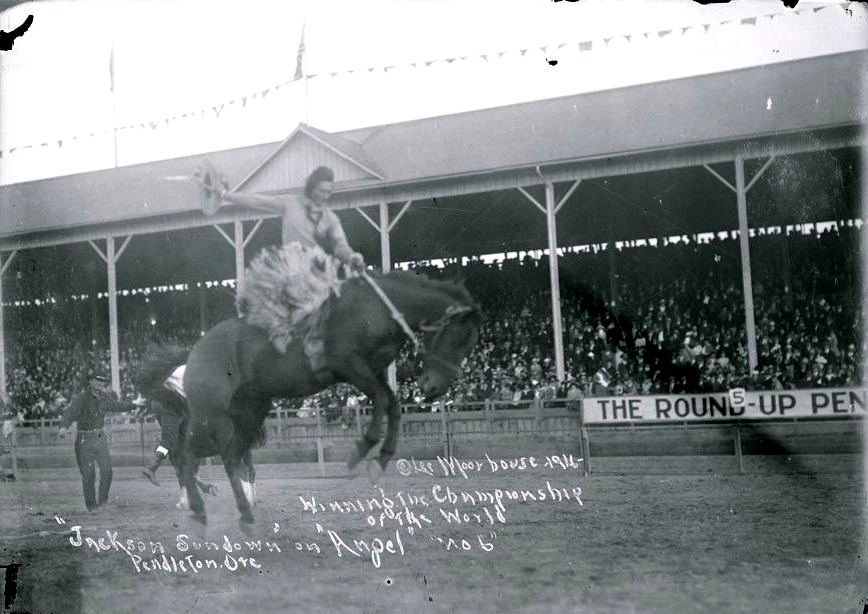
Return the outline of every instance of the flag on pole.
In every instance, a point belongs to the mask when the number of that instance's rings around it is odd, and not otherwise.
[[[114,65],[114,41],[112,40],[110,53],[109,66],[110,92],[114,95],[115,88]]]
[[[296,71],[293,80],[299,80],[304,78],[304,66],[305,44],[305,22],[303,25],[300,40],[297,52],[297,58]]]

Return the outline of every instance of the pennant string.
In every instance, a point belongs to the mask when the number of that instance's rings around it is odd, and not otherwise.
[[[247,108],[249,102],[265,99],[269,93],[302,79],[306,80],[321,75],[306,70],[305,24],[303,24],[296,56],[296,69],[292,79],[238,98],[209,107],[217,119],[226,108],[240,102],[240,107]],[[468,56],[451,57],[432,60],[419,61],[398,66],[390,65],[381,68],[387,73],[403,66],[412,68],[427,67],[444,62],[453,66],[459,59],[478,58],[489,64],[502,56],[507,51],[500,51]],[[198,115],[201,120],[205,119],[207,108],[146,122],[112,128],[115,131],[139,128],[143,130],[149,125],[154,132],[162,122],[167,127],[178,120]],[[360,72],[374,73],[378,67],[350,68],[322,73],[334,77],[344,74],[350,75]],[[38,147],[45,147],[50,144],[46,142],[39,145],[22,145],[0,150],[0,158],[7,157],[17,151]],[[776,13],[755,17],[749,17],[739,20],[739,25],[756,26],[760,18],[772,20],[781,14]],[[673,33],[673,28],[635,36],[641,38],[662,40]],[[114,50],[112,46],[109,63],[110,89],[115,94],[115,74]],[[594,47],[594,41],[577,41],[578,52],[592,51]],[[697,24],[706,34],[714,27],[730,23],[730,19],[715,23]],[[66,136],[67,141],[87,138],[85,134]],[[556,50],[571,44],[577,45],[573,42],[553,45]],[[521,57],[526,57],[529,49],[516,50]],[[62,148],[64,139],[55,139],[58,148]],[[690,30],[693,26],[679,28],[682,34]],[[623,35],[629,42],[633,39],[632,35]],[[814,13],[826,7],[813,8]],[[88,135],[92,138],[98,133],[92,132]],[[611,38],[600,39],[607,43]],[[545,52],[549,47],[539,47]]]

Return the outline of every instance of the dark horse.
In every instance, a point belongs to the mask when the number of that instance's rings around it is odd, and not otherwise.
[[[181,490],[181,495],[176,507],[183,510],[189,506],[187,492],[182,479],[182,470],[184,466],[184,450],[183,441],[188,422],[187,400],[174,389],[166,385],[169,378],[178,367],[185,364],[190,350],[171,347],[151,348],[150,354],[141,364],[133,377],[133,383],[147,401],[147,413],[157,414],[161,429],[161,444],[167,445],[167,439],[177,443],[169,446],[169,460],[173,467]],[[253,505],[255,496],[255,470],[249,450],[243,460],[248,470],[248,479],[244,481],[246,494]],[[198,477],[199,462],[195,466],[194,480],[199,490],[208,494],[217,495],[216,485],[204,482]]]
[[[355,386],[373,401],[374,414],[362,439],[357,441],[348,461],[350,469],[363,460],[379,440],[383,414],[388,418],[386,435],[377,458],[369,462],[368,471],[373,482],[377,480],[396,451],[400,413],[399,404],[387,381],[386,368],[397,358],[400,348],[410,336],[423,356],[423,369],[417,383],[428,401],[441,396],[460,372],[460,363],[475,345],[482,314],[463,285],[438,281],[407,272],[397,271],[371,278],[353,278],[344,283],[338,296],[333,294],[325,304],[324,334],[326,362],[332,381],[316,378],[300,341],[292,341],[283,355],[276,350],[265,331],[237,317],[221,322],[198,341],[188,357],[184,383],[191,418],[186,438],[187,450],[183,474],[195,520],[206,523],[204,502],[193,486],[196,458],[220,454],[239,509],[242,530],[251,530],[254,520],[238,474],[239,464],[246,452],[258,441],[272,398],[294,398],[310,396],[334,382],[345,381]],[[368,281],[372,278],[394,306],[394,313]],[[425,332],[424,345],[416,336]]]

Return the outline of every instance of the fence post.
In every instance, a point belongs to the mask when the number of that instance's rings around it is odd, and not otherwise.
[[[18,470],[17,447],[17,433],[19,427],[15,426],[12,431],[11,438],[11,470],[14,477],[18,480]]]
[[[735,453],[738,465],[739,470],[739,474],[744,474],[744,470],[743,455],[742,447],[740,429],[737,425],[734,430],[734,441]]]
[[[451,456],[450,451],[451,445],[449,428],[450,430],[449,422],[445,411],[441,411],[442,437],[444,458],[448,458]]]
[[[492,401],[489,399],[485,399],[484,406],[485,417],[487,428],[487,433],[492,436],[493,433],[492,407]]]
[[[590,452],[588,432],[584,422],[584,401],[583,399],[579,401],[580,436],[581,444],[581,448],[583,459],[583,471],[584,477],[589,477],[591,470]]]
[[[536,410],[536,415],[535,419],[537,432],[542,432],[543,428],[543,399],[535,397],[532,402],[533,405]]]
[[[318,408],[315,410],[316,414],[316,426],[317,436],[316,440],[317,450],[317,460],[321,476],[324,475],[324,459],[323,438],[322,415],[322,408]]]
[[[282,408],[278,408],[276,415],[276,435],[279,445],[283,446],[283,428],[284,412]]]

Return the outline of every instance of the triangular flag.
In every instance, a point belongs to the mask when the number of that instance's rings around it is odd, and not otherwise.
[[[305,30],[306,24],[304,21],[302,29],[299,45],[297,50],[296,69],[293,79],[293,81],[302,79],[305,75],[304,73],[305,47]]]

